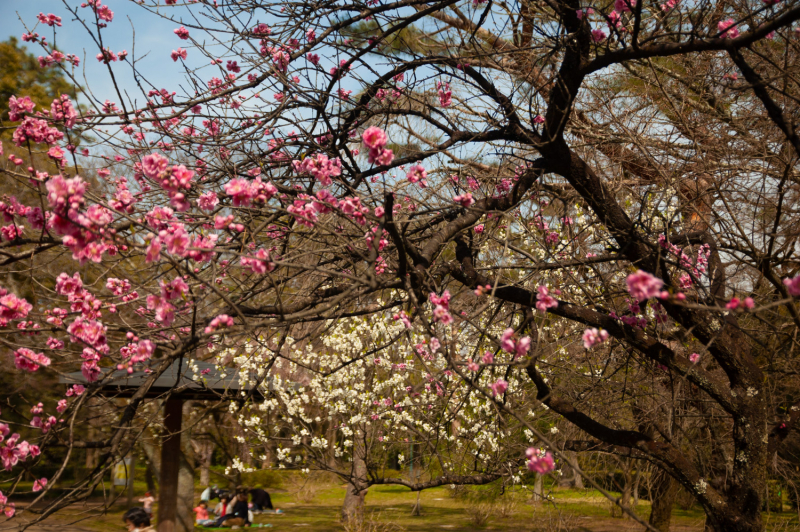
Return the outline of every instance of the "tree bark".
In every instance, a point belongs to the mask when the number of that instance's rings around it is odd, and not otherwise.
[[[366,453],[365,444],[363,440],[363,435],[357,435],[354,439],[353,458],[350,480],[347,485],[347,489],[345,499],[342,508],[342,513],[341,517],[344,522],[362,522],[364,515],[365,498],[368,490],[367,475],[367,469],[365,457]]]
[[[537,504],[541,503],[543,500],[543,475],[537,473],[534,483],[533,491],[534,499],[534,503]]]
[[[679,485],[673,478],[662,471],[658,471],[652,490],[651,503],[651,512],[648,523],[661,532],[669,532],[671,523],[671,518],[672,510],[679,487]]]

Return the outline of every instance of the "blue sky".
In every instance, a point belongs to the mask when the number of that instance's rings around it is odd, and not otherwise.
[[[159,89],[179,90],[177,86],[186,80],[181,63],[173,63],[169,56],[171,51],[180,47],[188,49],[187,64],[192,67],[208,64],[207,60],[191,48],[191,41],[181,41],[173,32],[177,24],[150,13],[129,0],[106,0],[115,15],[114,20],[103,31],[103,43],[116,52],[124,49],[132,53],[135,29],[135,53],[137,60],[137,68]],[[30,29],[38,22],[36,17],[40,12],[51,13],[62,17],[62,27],[57,28],[56,43],[61,51],[78,55],[82,62],[76,72],[81,84],[90,88],[96,99],[119,102],[106,66],[96,60],[97,47],[83,26],[69,13],[61,0],[0,0],[0,41],[12,36],[20,37],[25,31],[25,23]],[[130,95],[142,102],[142,96],[136,85],[129,64],[111,63],[120,88],[127,89]],[[36,31],[52,42],[52,28],[40,24]],[[28,43],[27,49],[36,55],[45,55],[39,45]],[[169,8],[168,14],[178,17],[187,12],[182,8]],[[91,14],[88,9],[77,9],[80,16],[89,18]],[[78,7],[80,0],[68,0],[69,5]],[[197,37],[197,31],[192,31],[193,37]]]

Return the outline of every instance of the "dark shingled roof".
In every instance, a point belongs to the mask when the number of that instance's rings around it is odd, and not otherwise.
[[[248,395],[255,399],[264,399],[260,390],[254,390],[252,385],[241,386],[237,368],[227,368],[222,377],[215,364],[195,360],[192,365],[197,367],[196,374],[186,360],[177,360],[154,382],[147,395],[149,397],[159,396],[173,390],[173,397],[176,393],[180,398],[194,400],[210,400],[224,398],[232,399],[243,398]],[[113,370],[109,368],[102,368],[104,375],[112,374],[110,379],[103,381],[102,386],[103,395],[124,397],[132,395],[146,380],[150,371],[144,368],[129,374],[126,370]],[[73,372],[60,377],[58,382],[70,385],[74,384],[91,385],[81,372]],[[269,391],[273,389],[273,378],[268,376]],[[159,360],[153,360],[152,365],[158,364]]]

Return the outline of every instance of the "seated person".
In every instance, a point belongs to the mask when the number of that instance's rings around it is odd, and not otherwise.
[[[266,491],[260,488],[255,488],[250,490],[251,500],[253,506],[252,508],[254,512],[258,512],[269,509],[269,510],[273,509],[270,496]]]
[[[238,489],[231,509],[228,514],[221,517],[212,525],[215,527],[249,526],[250,524],[247,499],[247,491],[243,489]]]
[[[225,516],[229,511],[230,504],[230,500],[227,495],[220,495],[220,501],[215,507],[213,512],[217,518]]]
[[[208,505],[206,501],[201,501],[197,507],[193,509],[196,515],[196,524],[203,526],[214,524],[215,520],[209,518]]]
[[[151,526],[149,514],[142,508],[138,507],[134,507],[125,512],[123,516],[123,520],[129,532],[155,532],[155,529]]]

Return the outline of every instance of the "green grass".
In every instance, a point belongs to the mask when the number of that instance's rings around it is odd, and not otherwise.
[[[504,496],[491,495],[491,490],[472,490],[480,496],[454,498],[446,487],[427,490],[421,493],[422,516],[415,517],[410,514],[418,496],[401,486],[372,486],[366,498],[367,527],[355,532],[418,532],[434,530],[461,532],[484,531],[512,531],[551,532],[562,530],[617,532],[639,531],[643,528],[630,519],[611,518],[610,503],[598,492],[591,490],[553,490],[549,492],[550,501],[532,505],[529,492],[507,491]],[[321,532],[343,531],[339,518],[345,490],[343,485],[327,482],[318,482],[302,489],[299,481],[289,479],[282,489],[269,488],[275,506],[285,511],[283,515],[256,515],[255,524],[272,524],[267,530]],[[101,516],[101,500],[98,496],[93,504],[68,508],[58,519],[65,523],[84,515],[89,517],[77,525],[82,529],[100,532],[123,530],[121,516],[126,507],[124,497]],[[674,530],[702,532],[704,517],[698,506],[684,511],[676,506],[673,515]],[[769,531],[790,532],[799,530],[796,513],[786,512],[779,514],[765,514]],[[490,515],[487,522],[480,526],[475,524],[469,513],[486,508]],[[636,512],[645,520],[649,514],[649,503],[641,500]],[[145,487],[136,483],[137,498]],[[501,515],[503,505],[507,515]]]

